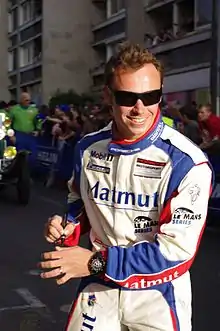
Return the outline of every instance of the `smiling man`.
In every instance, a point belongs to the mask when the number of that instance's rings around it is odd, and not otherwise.
[[[110,59],[106,66],[106,79],[105,96],[112,109],[113,121],[104,129],[86,136],[76,146],[73,176],[69,183],[70,192],[66,228],[61,227],[62,218],[58,215],[51,218],[46,224],[45,235],[47,242],[55,243],[65,234],[67,247],[57,247],[56,251],[44,253],[43,260],[40,264],[43,269],[42,278],[56,278],[58,284],[63,284],[72,278],[83,277],[78,296],[71,310],[66,330],[71,331],[91,330],[102,331],[122,330],[137,331],[191,331],[191,290],[189,270],[194,260],[205,225],[209,195],[211,190],[212,173],[205,154],[181,134],[163,123],[159,108],[162,94],[163,74],[161,65],[151,53],[137,45],[127,43],[122,45],[118,53]],[[91,251],[78,246],[79,233],[85,231],[85,224],[90,227]]]

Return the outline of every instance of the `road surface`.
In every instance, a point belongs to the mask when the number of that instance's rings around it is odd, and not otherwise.
[[[53,280],[41,280],[37,266],[41,253],[50,249],[43,239],[43,228],[45,220],[53,213],[63,213],[66,193],[62,190],[47,189],[40,183],[35,183],[33,187],[32,200],[28,207],[17,206],[15,193],[13,189],[0,192],[1,225],[0,242],[0,330],[15,331],[63,331],[68,309],[74,296],[78,281],[72,281],[65,285],[58,287]],[[220,229],[207,229],[192,271],[193,289],[194,294],[193,309],[194,313],[193,322],[193,331],[205,331],[219,328],[218,312],[220,305],[220,260],[219,256],[220,248]]]

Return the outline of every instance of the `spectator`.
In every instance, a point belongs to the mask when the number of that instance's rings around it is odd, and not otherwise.
[[[15,137],[12,137],[14,144],[16,141],[16,146],[18,150],[24,149],[32,151],[34,149],[33,145],[35,141],[32,136],[38,136],[38,132],[36,129],[36,118],[38,111],[36,107],[32,105],[30,105],[31,99],[30,95],[27,93],[21,93],[20,103],[15,105],[16,106],[11,107],[9,114],[12,121],[12,126],[15,131]]]
[[[199,131],[199,126],[198,122],[194,120],[195,117],[193,111],[186,106],[180,109],[181,117],[182,115],[183,130],[183,134],[196,144],[200,144],[201,140],[200,129]]]
[[[200,128],[203,141],[200,146],[203,149],[207,150],[207,152],[212,150],[212,152],[219,152],[220,142],[220,118],[212,113],[212,109],[210,104],[199,106],[198,115],[199,126]]]

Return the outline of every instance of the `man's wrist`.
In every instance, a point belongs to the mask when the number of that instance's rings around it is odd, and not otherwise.
[[[104,274],[106,269],[107,259],[107,250],[103,251],[99,251],[94,253],[91,257],[88,262],[88,269],[90,273],[90,275],[100,276]]]
[[[80,223],[78,219],[75,217],[74,217],[69,213],[67,213],[66,217],[68,222],[73,223],[71,224],[78,225]]]

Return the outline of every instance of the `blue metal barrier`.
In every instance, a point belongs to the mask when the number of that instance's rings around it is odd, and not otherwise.
[[[31,147],[31,151],[29,145],[29,149],[32,153],[32,157],[30,165],[32,170],[36,173],[44,174],[46,175],[53,171],[54,171],[57,178],[64,180],[70,179],[72,172],[74,159],[73,161],[73,154],[74,146],[70,144],[65,145],[62,151],[59,151],[56,145],[52,139],[44,136],[39,137],[31,137],[32,141],[34,139],[34,143],[32,142]],[[19,142],[18,150],[27,149],[27,142],[23,140]]]

